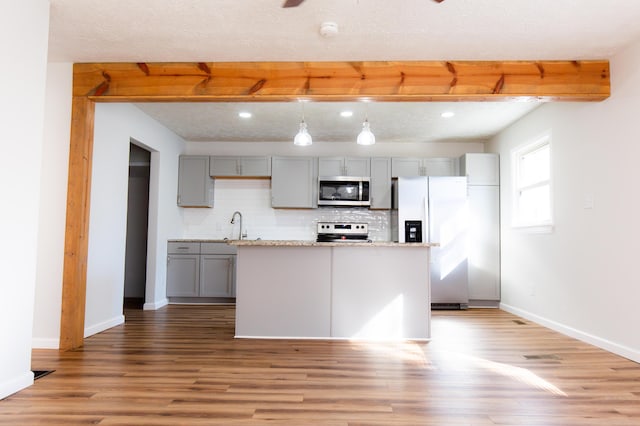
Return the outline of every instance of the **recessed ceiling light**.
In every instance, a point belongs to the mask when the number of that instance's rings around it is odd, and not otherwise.
[[[238,116],[242,118],[251,118],[252,116],[253,115],[249,112],[243,111],[238,113]]]
[[[340,112],[340,116],[343,117],[349,117],[353,116],[353,112],[348,110],[347,110]]]
[[[441,114],[441,117],[446,118],[450,118],[454,116],[455,114],[455,113],[450,111],[446,111]]]

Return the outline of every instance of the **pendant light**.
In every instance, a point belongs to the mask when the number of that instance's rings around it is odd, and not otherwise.
[[[302,118],[299,126],[299,130],[294,139],[294,145],[301,146],[308,146],[312,144],[312,138],[307,129],[307,125],[304,119],[304,103],[302,103]]]
[[[357,137],[357,144],[362,145],[371,145],[375,144],[375,135],[371,132],[369,123],[367,118],[364,119],[362,130]]]

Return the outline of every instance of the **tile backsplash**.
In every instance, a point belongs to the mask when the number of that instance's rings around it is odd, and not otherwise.
[[[375,241],[390,241],[390,211],[372,210],[361,208],[278,209],[271,208],[271,181],[267,179],[216,179],[214,189],[214,208],[185,208],[183,213],[184,223],[184,238],[222,239],[226,238],[237,239],[239,234],[239,223],[230,224],[234,211],[241,211],[243,218],[243,227],[249,239],[280,240],[316,240],[316,223],[320,221],[354,221],[369,223],[369,237]]]

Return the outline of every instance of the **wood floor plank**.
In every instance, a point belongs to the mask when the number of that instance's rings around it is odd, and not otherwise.
[[[640,365],[628,360],[554,332],[500,310],[434,311],[431,342],[388,343],[355,341],[234,339],[234,306],[191,306],[172,305],[157,311],[126,310],[126,323],[86,339],[84,347],[73,351],[33,350],[33,369],[54,371],[30,387],[0,401],[0,424],[36,424],[59,425],[75,424],[124,425],[318,425],[341,426],[374,425],[472,425],[485,426],[598,425],[617,426],[640,425]]]

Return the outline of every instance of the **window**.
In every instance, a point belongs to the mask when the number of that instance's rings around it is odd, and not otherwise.
[[[513,151],[514,177],[514,194],[513,225],[517,227],[538,227],[542,230],[548,230],[552,225],[551,160],[550,133],[545,135]]]

